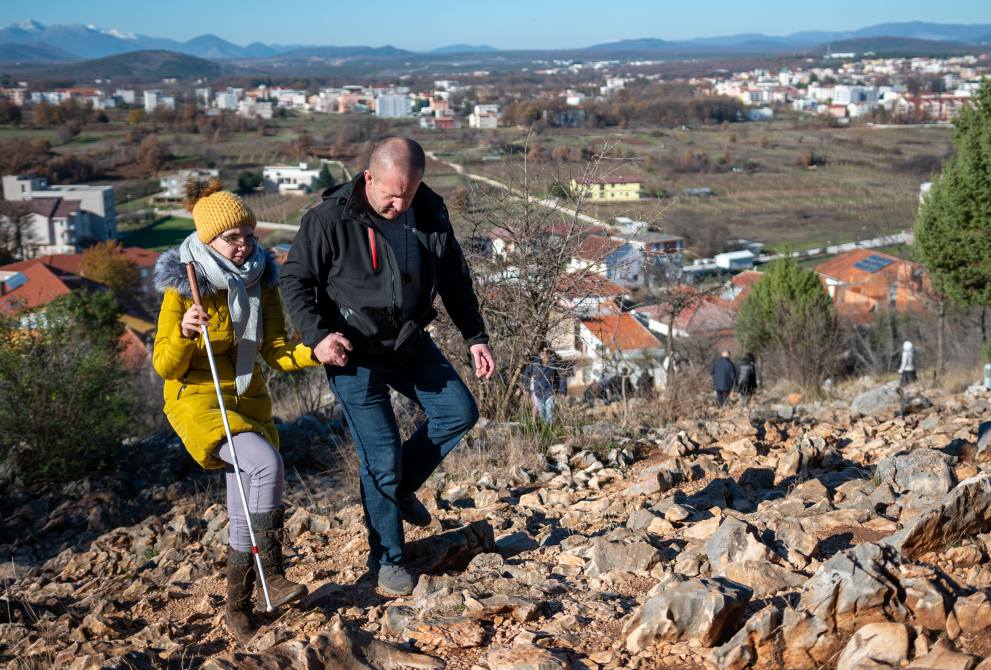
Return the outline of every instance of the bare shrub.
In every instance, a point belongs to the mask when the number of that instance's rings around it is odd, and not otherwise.
[[[571,176],[560,173],[560,165],[536,161],[530,143],[506,162],[502,188],[491,181],[469,183],[467,195],[459,199],[471,205],[458,213],[468,222],[468,235],[462,234],[482,313],[487,325],[499,370],[491,382],[474,381],[467,354],[451,359],[473,391],[485,416],[504,421],[516,415],[522,396],[519,382],[524,368],[543,343],[557,333],[574,336],[573,321],[576,315],[598,307],[593,297],[600,265],[594,261],[581,268],[572,264],[576,248],[594,227],[594,220],[586,214],[591,184],[601,178],[613,174],[629,163],[629,159],[615,158],[615,143],[606,144],[574,176],[580,188],[571,188]],[[447,351],[463,350],[460,336],[445,316],[434,325],[434,335]],[[537,195],[547,192],[549,183],[565,190],[571,198],[549,201]]]
[[[314,367],[288,373],[267,370],[266,377],[269,391],[273,401],[273,414],[284,421],[292,421],[302,416],[315,413],[327,407],[330,402],[329,388],[323,367]]]

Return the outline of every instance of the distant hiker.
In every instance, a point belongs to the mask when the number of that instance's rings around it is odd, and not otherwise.
[[[754,354],[747,352],[737,367],[737,377],[736,388],[741,397],[744,407],[749,406],[749,403],[756,390],[758,382],[757,369]]]
[[[566,391],[566,379],[562,373],[563,363],[551,349],[549,345],[545,343],[542,347],[540,353],[534,357],[524,370],[522,378],[522,383],[531,401],[532,416],[546,424],[552,423],[554,402],[557,394],[565,395]]]
[[[288,340],[278,285],[278,268],[271,254],[262,250],[254,233],[256,217],[236,195],[222,190],[219,179],[208,183],[188,182],[184,204],[192,213],[196,230],[177,247],[161,255],[155,269],[155,284],[163,296],[153,357],[154,369],[164,378],[165,414],[192,457],[204,468],[225,468],[230,547],[227,562],[227,609],[224,620],[228,630],[244,645],[255,634],[250,615],[255,572],[247,523],[238,495],[233,466],[200,328],[207,325],[238,459],[250,515],[273,606],[282,605],[306,594],[306,586],[286,580],[283,556],[283,462],[277,450],[279,438],[272,416],[272,404],[261,368],[256,361],[258,354],[274,369],[288,371],[319,365],[308,347]],[[185,264],[193,262],[204,307],[194,306]]]
[[[900,366],[898,371],[901,375],[899,385],[902,387],[916,382],[915,351],[911,342],[907,340],[903,344]]]
[[[721,352],[721,356],[714,361],[711,367],[710,371],[716,396],[716,402],[718,407],[722,408],[725,404],[737,380],[737,370],[730,357],[730,353],[727,349]]]
[[[432,304],[438,295],[469,348],[476,377],[489,379],[496,369],[465,258],[453,230],[443,199],[423,183],[426,160],[421,146],[409,139],[391,138],[379,143],[371,154],[368,168],[349,182],[323,192],[323,202],[306,212],[283,269],[282,284],[291,318],[325,368],[329,383],[341,406],[352,435],[360,465],[361,497],[368,531],[370,572],[377,573],[378,589],[386,595],[409,595],[414,579],[403,563],[404,521],[417,526],[429,526],[432,516],[414,494],[478,420],[478,410],[473,396],[425,328],[438,315]],[[405,442],[401,439],[390,397],[390,388],[416,402],[427,417]]]

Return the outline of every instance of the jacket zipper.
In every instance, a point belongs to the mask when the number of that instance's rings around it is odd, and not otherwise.
[[[369,239],[372,267],[373,270],[378,270],[378,257],[374,229],[369,226],[367,230]]]
[[[400,319],[400,311],[397,296],[396,283],[401,280],[397,268],[390,258],[394,259],[391,249],[386,249],[385,256],[386,264],[390,274],[392,306],[392,313],[393,325],[398,331]],[[377,248],[375,240],[375,231],[373,226],[368,226],[368,232],[372,257],[372,263],[373,269],[378,270],[378,257]]]

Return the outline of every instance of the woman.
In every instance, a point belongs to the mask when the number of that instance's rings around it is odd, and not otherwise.
[[[277,450],[279,439],[272,417],[272,403],[256,358],[259,353],[272,368],[287,371],[318,365],[308,347],[288,341],[278,284],[278,268],[270,254],[262,251],[254,235],[256,217],[235,194],[224,191],[218,179],[204,185],[192,179],[187,183],[184,204],[192,214],[196,230],[178,247],[162,254],[155,268],[156,287],[164,293],[153,357],[154,368],[164,378],[165,414],[192,457],[204,468],[225,468],[229,525],[226,627],[242,645],[254,634],[250,614],[255,572],[248,529],[234,476],[231,447],[227,442],[200,326],[207,325],[249,509],[250,519],[255,532],[273,607],[284,604],[304,595],[307,587],[286,580],[282,554],[283,506],[283,463]],[[193,303],[185,264],[193,262],[202,299],[202,308]]]
[[[539,420],[548,425],[552,423],[555,394],[559,392],[564,393],[564,381],[559,372],[561,365],[548,344],[544,344],[539,354],[533,358],[524,371],[522,379],[523,384],[531,400],[533,420]]]
[[[913,344],[907,340],[903,342],[903,347],[899,369],[900,377],[899,387],[903,387],[914,383],[917,381],[915,361],[915,353]]]

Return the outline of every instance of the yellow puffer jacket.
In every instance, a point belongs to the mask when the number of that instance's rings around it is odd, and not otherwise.
[[[156,284],[164,292],[153,356],[154,369],[164,378],[164,412],[189,453],[203,468],[220,468],[226,465],[212,453],[226,438],[203,338],[188,339],[182,336],[180,326],[183,315],[193,303],[182,265],[174,249],[161,256],[156,267]],[[236,344],[225,291],[202,295],[203,306],[210,316],[209,334],[232,434],[256,431],[278,448],[279,438],[272,416],[272,404],[260,366],[256,362],[249,388],[239,397],[236,392],[234,367]],[[319,365],[308,346],[288,341],[282,303],[277,286],[277,267],[269,254],[261,295],[262,344],[258,347],[260,355],[273,370],[292,371]],[[198,281],[201,291],[209,285],[204,281]]]

